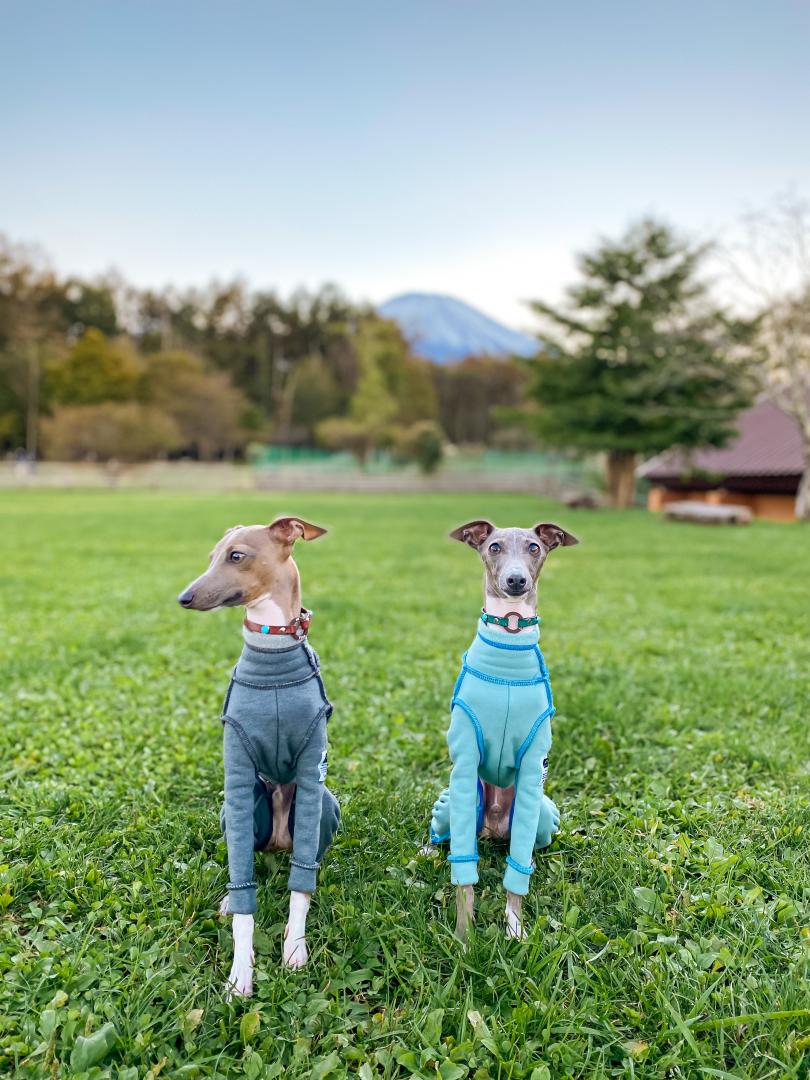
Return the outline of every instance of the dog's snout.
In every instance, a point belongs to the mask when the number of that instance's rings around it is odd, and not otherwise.
[[[188,608],[192,605],[194,597],[194,592],[190,589],[185,589],[178,597],[179,604],[184,608]]]
[[[510,591],[516,593],[521,593],[525,591],[527,584],[527,577],[523,573],[513,572],[508,575],[506,580],[507,586]]]

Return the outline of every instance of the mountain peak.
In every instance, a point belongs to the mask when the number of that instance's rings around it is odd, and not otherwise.
[[[448,363],[469,356],[534,356],[540,346],[534,338],[504,325],[459,299],[444,294],[412,292],[398,295],[383,303],[378,310],[381,315],[396,322],[416,354],[438,363]]]

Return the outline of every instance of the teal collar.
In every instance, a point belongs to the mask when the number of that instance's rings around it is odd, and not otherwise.
[[[482,608],[481,620],[485,625],[492,624],[502,627],[509,633],[517,633],[528,627],[539,625],[540,621],[540,617],[536,615],[529,617],[522,617],[520,613],[515,611],[509,612],[504,616],[496,616],[487,612]]]

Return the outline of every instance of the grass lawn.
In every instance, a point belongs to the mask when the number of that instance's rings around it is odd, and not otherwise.
[[[712,528],[670,524],[644,513],[575,513],[529,498],[488,496],[358,497],[37,492],[0,494],[0,768],[0,1076],[138,1078],[407,1076],[474,1077],[807,1077],[810,1057],[810,800],[808,789],[810,686],[810,532],[797,525]],[[312,634],[333,703],[329,782],[342,804],[344,826],[324,867],[310,919],[311,964],[300,974],[280,970],[281,934],[286,912],[286,855],[260,863],[256,993],[251,1002],[223,1002],[230,957],[229,927],[215,913],[228,874],[217,820],[222,788],[220,705],[240,645],[239,612],[186,613],[174,601],[227,525],[269,520],[289,509],[331,529],[324,539],[298,549],[306,603],[317,612]],[[450,527],[478,515],[509,525],[556,519],[582,537],[582,546],[552,553],[541,581],[542,641],[557,705],[548,791],[561,807],[564,831],[538,861],[527,903],[528,942],[503,938],[502,851],[483,843],[476,930],[465,950],[452,936],[453,900],[446,863],[419,855],[432,802],[449,773],[445,741],[449,696],[480,607],[481,574],[475,554],[445,538]],[[100,1063],[81,1073],[86,1047],[76,1039],[95,1033],[101,1046]]]

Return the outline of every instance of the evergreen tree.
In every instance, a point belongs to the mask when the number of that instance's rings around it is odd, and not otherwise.
[[[734,432],[734,418],[750,401],[753,390],[750,371],[752,324],[731,318],[711,301],[706,283],[699,276],[708,248],[689,244],[659,222],[645,220],[635,225],[616,243],[604,240],[593,253],[579,257],[579,269],[583,280],[567,290],[567,303],[560,309],[537,300],[530,305],[543,319],[544,352],[535,364],[532,394],[539,404],[538,429],[543,441],[553,446],[606,453],[608,489],[613,506],[630,506],[633,500],[637,459],[676,446],[683,448],[723,444]]]

